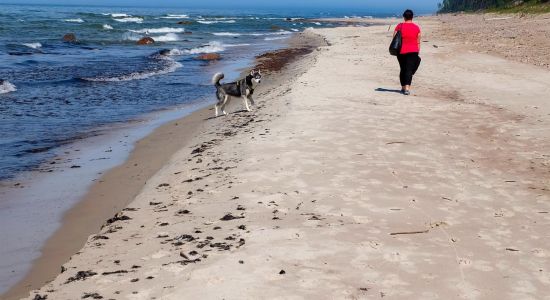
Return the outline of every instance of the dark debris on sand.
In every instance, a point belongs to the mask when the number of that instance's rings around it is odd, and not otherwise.
[[[303,47],[299,48],[295,48],[283,49],[265,53],[256,57],[259,62],[255,68],[264,71],[269,71],[273,72],[282,70],[286,65],[294,61],[300,57],[308,54],[313,52],[314,48],[312,47]]]
[[[65,283],[66,284],[76,281],[85,280],[90,277],[97,275],[97,273],[89,270],[87,271],[80,271],[74,276],[69,278]]]

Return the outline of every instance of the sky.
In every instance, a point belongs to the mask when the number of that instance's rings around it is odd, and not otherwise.
[[[9,3],[57,4],[90,5],[148,6],[177,7],[199,7],[203,8],[220,7],[229,8],[233,7],[266,8],[318,8],[374,10],[380,12],[397,12],[409,8],[423,13],[435,11],[440,0],[338,0],[203,0],[199,1],[195,0],[0,0],[0,3]]]

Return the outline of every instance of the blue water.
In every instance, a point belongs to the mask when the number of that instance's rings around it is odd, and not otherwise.
[[[124,122],[149,112],[185,103],[212,94],[212,88],[209,82],[213,65],[194,59],[201,53],[219,53],[224,57],[225,67],[251,59],[259,53],[281,47],[280,41],[305,28],[320,25],[310,23],[287,21],[287,17],[314,17],[322,14],[289,12],[283,13],[175,9],[56,6],[0,5],[0,81],[0,118],[0,180],[14,177],[19,172],[35,168],[52,157],[56,147],[87,136],[93,128],[116,122]],[[150,36],[158,42],[150,46],[137,46],[136,41],[143,36]],[[75,33],[78,43],[64,43],[62,37],[68,33]],[[191,24],[179,25],[178,21],[187,21]],[[172,51],[159,54],[164,49]]]

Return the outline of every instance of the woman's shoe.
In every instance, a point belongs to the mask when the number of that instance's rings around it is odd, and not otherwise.
[[[409,90],[405,90],[404,89],[403,94],[408,96],[409,94],[410,96],[410,91]]]

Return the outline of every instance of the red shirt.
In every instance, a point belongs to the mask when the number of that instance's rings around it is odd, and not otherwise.
[[[403,54],[415,52],[419,52],[418,37],[421,31],[419,26],[413,23],[401,23],[396,26],[395,31],[401,30],[402,38],[402,46],[400,54]]]

